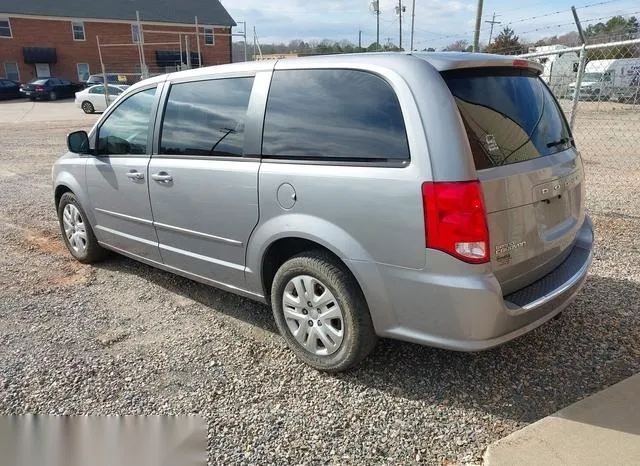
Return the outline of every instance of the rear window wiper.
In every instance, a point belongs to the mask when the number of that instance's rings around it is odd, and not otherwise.
[[[562,145],[573,142],[573,139],[569,138],[562,138],[558,140],[550,142],[545,145],[549,148],[550,148]]]

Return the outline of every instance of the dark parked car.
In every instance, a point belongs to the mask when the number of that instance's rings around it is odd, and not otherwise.
[[[61,78],[50,77],[48,78],[38,78],[21,87],[21,91],[31,100],[35,100],[38,98],[45,98],[49,100],[55,100],[59,98],[74,97],[76,92],[83,87],[80,85]]]
[[[5,79],[0,79],[0,99],[8,99],[19,98],[23,96],[20,92],[20,84],[11,80]]]

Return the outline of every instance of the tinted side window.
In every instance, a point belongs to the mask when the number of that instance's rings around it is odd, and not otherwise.
[[[282,70],[274,73],[268,98],[264,128],[262,152],[263,156],[337,160],[366,160],[409,159],[409,151],[404,122],[398,99],[390,85],[380,77],[367,72],[352,70]]]
[[[219,156],[239,156],[243,155],[244,139],[244,125],[254,77],[245,77],[191,82],[172,85],[166,106],[161,133],[160,154]]]
[[[156,90],[152,88],[135,94],[123,100],[102,124],[99,130],[97,141],[98,154],[104,155],[111,154],[145,154],[147,150],[147,139],[152,107]]]

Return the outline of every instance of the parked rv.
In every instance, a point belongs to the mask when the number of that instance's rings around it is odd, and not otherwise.
[[[532,59],[543,65],[543,71],[541,77],[547,84],[557,98],[571,97],[571,94],[567,95],[568,91],[568,85],[576,80],[580,60],[578,52],[574,51],[562,52],[569,47],[562,45],[551,45],[547,46],[540,46],[532,48],[529,52],[549,52],[550,55]]]
[[[617,59],[595,60],[587,62],[580,89],[580,99],[593,100],[608,101],[614,96],[627,93],[625,92],[637,82],[640,73],[640,58],[630,58],[626,59]],[[569,93],[573,94],[576,83],[574,82],[569,85]]]

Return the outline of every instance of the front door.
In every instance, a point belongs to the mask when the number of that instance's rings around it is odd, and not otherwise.
[[[126,98],[110,113],[97,130],[96,139],[96,156],[91,158],[86,167],[86,181],[95,221],[94,229],[98,240],[112,247],[145,259],[161,262],[149,199],[147,172],[150,156],[150,124],[155,102],[156,87],[141,91]]]
[[[35,65],[37,77],[42,78],[46,78],[51,76],[50,67],[51,66],[47,63],[36,63]]]
[[[170,89],[162,124],[158,155],[154,152],[149,167],[149,190],[155,225],[162,257],[166,265],[228,285],[239,286],[244,283],[245,249],[249,237],[258,220],[258,197],[257,189],[259,158],[244,158],[245,120],[254,78],[250,76],[174,84]]]

